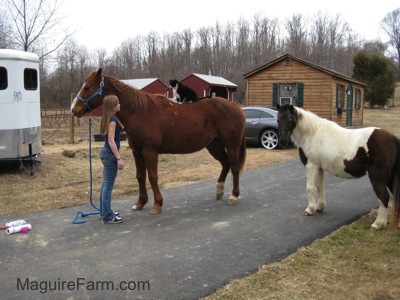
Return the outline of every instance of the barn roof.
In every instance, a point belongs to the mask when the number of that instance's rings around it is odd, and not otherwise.
[[[329,74],[333,76],[341,78],[351,82],[366,86],[366,84],[346,75],[330,69],[317,65],[289,54],[286,54],[272,61],[253,70],[243,75],[245,79],[253,75],[266,69],[280,61],[284,60],[289,58],[300,62],[313,68],[317,69],[321,71]]]
[[[228,87],[232,87],[237,88],[238,86],[222,77],[217,76],[207,75],[194,73],[191,75],[193,75],[197,77],[210,84],[210,85]]]
[[[144,88],[154,82],[158,80],[158,78],[143,78],[141,79],[128,79],[120,80],[123,82],[139,90]]]

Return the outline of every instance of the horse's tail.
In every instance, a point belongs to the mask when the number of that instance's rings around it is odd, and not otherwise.
[[[240,171],[242,171],[245,163],[246,155],[246,142],[244,134],[243,135],[242,142],[240,146],[239,159],[239,163]]]
[[[400,217],[400,141],[398,140],[396,146],[397,144],[397,156],[395,168],[394,172],[393,193],[394,211],[394,215],[391,226],[393,228],[397,228]]]

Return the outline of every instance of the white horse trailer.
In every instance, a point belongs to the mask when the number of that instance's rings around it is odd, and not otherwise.
[[[33,164],[39,162],[36,157],[42,152],[41,129],[40,93],[39,70],[39,59],[36,54],[16,50],[0,49],[0,161],[28,161]]]

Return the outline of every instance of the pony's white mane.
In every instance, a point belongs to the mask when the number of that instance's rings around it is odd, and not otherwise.
[[[298,107],[295,107],[296,110],[298,115],[298,118],[296,126],[300,131],[308,135],[314,135],[317,130],[326,120],[321,118],[312,112],[303,109]]]

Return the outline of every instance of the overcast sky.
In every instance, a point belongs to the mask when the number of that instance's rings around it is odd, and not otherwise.
[[[361,38],[368,40],[379,39],[384,42],[387,38],[380,28],[380,23],[387,13],[400,7],[400,0],[372,0],[363,2],[351,0],[324,1],[318,0],[290,0],[280,1],[258,0],[204,0],[198,1],[164,0],[66,0],[59,11],[66,18],[62,21],[71,31],[77,30],[73,37],[79,45],[84,45],[90,50],[101,48],[107,49],[108,55],[124,41],[138,35],[146,35],[153,30],[159,34],[179,32],[189,28],[195,31],[201,27],[214,26],[218,20],[220,25],[224,25],[228,22],[234,23],[241,18],[249,21],[257,14],[263,17],[276,18],[282,23],[295,14],[301,14],[306,17],[314,17],[318,11],[334,16],[339,13],[342,17]]]

